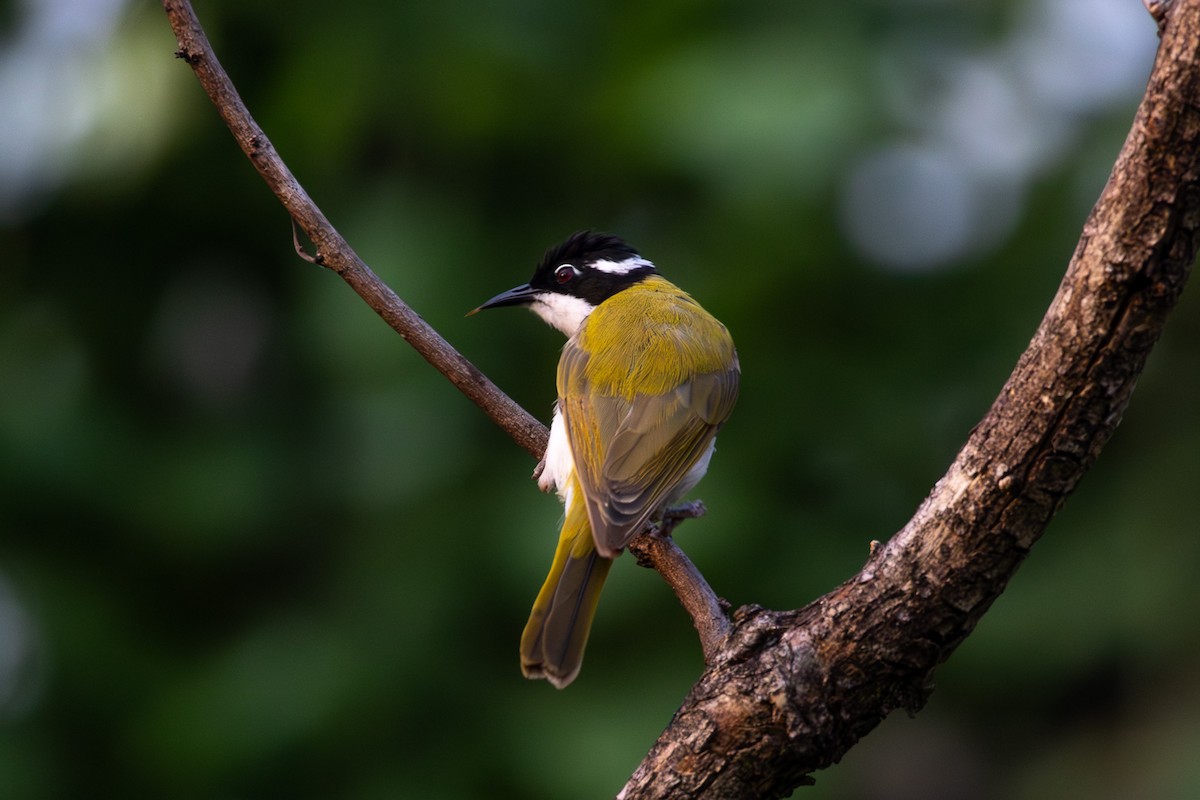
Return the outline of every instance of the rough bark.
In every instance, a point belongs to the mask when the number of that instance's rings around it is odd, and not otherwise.
[[[998,398],[910,522],[872,555],[860,573],[802,610],[779,612],[748,607],[737,610],[729,646],[703,675],[621,794],[620,798],[770,798],[787,796],[815,770],[831,765],[893,709],[920,710],[930,690],[932,673],[974,628],[1110,437],[1128,403],[1138,375],[1186,281],[1194,258],[1200,209],[1200,68],[1200,0],[1180,0],[1167,11],[1158,57],[1141,106],[1106,187],[1083,228],[1082,236],[1053,302]]]

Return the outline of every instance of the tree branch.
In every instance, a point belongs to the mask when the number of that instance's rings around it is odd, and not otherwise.
[[[423,357],[481,409],[520,446],[540,460],[548,439],[548,429],[501,391],[382,282],[334,228],[291,173],[263,131],[253,119],[215,55],[188,0],[163,0],[162,4],[178,41],[177,56],[189,64],[244,153],[315,247],[316,253],[305,259],[333,270],[374,310]]]
[[[778,612],[749,607],[737,610],[727,650],[701,677],[661,737],[620,794],[621,799],[785,797],[813,771],[834,763],[893,709],[919,710],[929,694],[932,672],[974,628],[1112,434],[1128,402],[1139,373],[1187,279],[1195,253],[1200,200],[1200,0],[1177,0],[1167,8],[1159,52],[1142,104],[1109,181],[1085,225],[1081,238],[1051,307],[994,404],[910,522],[872,556],[859,574],[802,610]]]
[[[243,151],[293,219],[293,244],[298,255],[305,261],[332,269],[374,310],[422,356],[480,408],[519,445],[539,460],[543,458],[549,431],[497,387],[410,308],[360,259],[302,188],[251,115],[220,64],[188,0],[163,0],[163,5],[178,42],[177,56],[189,64]],[[656,537],[650,528],[636,538],[630,548],[639,550],[638,561],[657,570],[693,617],[707,659],[715,651],[728,628],[728,618],[700,573],[669,537]],[[297,223],[317,249],[315,253],[307,253],[296,234]]]
[[[707,511],[702,503],[695,501],[685,506],[668,510],[660,528],[638,535],[630,542],[628,549],[641,565],[655,568],[671,587],[684,608],[692,618],[699,637],[705,663],[710,666],[715,664],[726,644],[732,626],[727,614],[728,604],[716,595],[694,564],[672,539],[671,532],[683,519],[700,517]]]

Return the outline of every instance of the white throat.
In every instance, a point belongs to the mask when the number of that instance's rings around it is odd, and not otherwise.
[[[569,295],[550,292],[538,294],[529,308],[550,325],[570,337],[574,335],[584,320],[595,307],[582,299]]]

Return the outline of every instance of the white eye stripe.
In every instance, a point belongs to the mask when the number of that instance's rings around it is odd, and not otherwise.
[[[635,256],[620,261],[604,260],[593,261],[590,266],[604,273],[624,275],[636,270],[653,268],[653,263],[639,256]]]

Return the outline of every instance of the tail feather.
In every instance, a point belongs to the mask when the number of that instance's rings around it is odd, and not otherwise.
[[[527,678],[545,678],[558,689],[567,686],[578,674],[600,593],[612,562],[596,552],[584,504],[580,502],[569,508],[559,539],[551,569],[535,602],[521,640],[520,650],[522,671]]]

